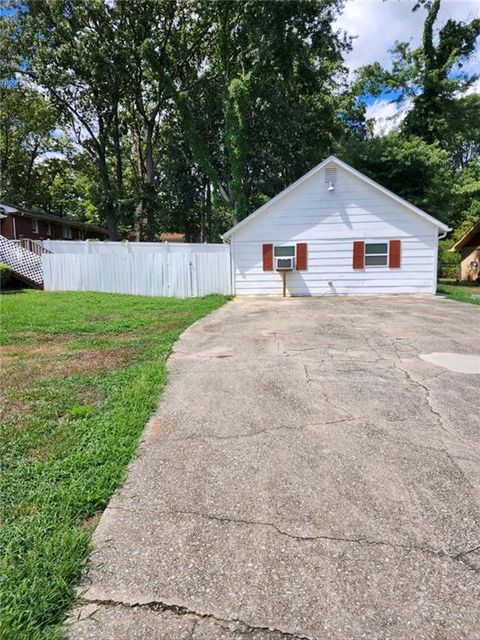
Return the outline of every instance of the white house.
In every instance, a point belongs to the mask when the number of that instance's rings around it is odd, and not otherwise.
[[[285,269],[287,294],[297,296],[342,294],[434,293],[436,289],[438,238],[449,231],[449,227],[375,182],[332,155],[223,235],[223,241],[231,244],[232,267],[234,271],[235,294],[240,295],[282,294],[282,276]]]

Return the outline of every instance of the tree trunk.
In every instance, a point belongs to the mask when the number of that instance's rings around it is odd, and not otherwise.
[[[113,130],[113,143],[115,154],[115,170],[116,184],[117,200],[122,198],[123,194],[123,168],[121,148],[121,138],[118,114],[118,104],[115,112]],[[118,208],[120,213],[120,206],[119,204]]]
[[[115,205],[115,200],[112,193],[111,185],[105,155],[101,152],[97,159],[97,166],[99,171],[102,184],[103,195],[102,200],[102,216],[106,221],[109,234],[109,239],[113,241],[117,240],[117,213]]]
[[[203,244],[203,242],[209,243],[210,231],[211,207],[212,206],[211,199],[211,186],[208,177],[205,182],[204,193],[204,199],[202,204],[201,217],[200,240]]]
[[[156,232],[156,193],[155,186],[156,170],[153,155],[154,151],[153,146],[153,130],[156,123],[150,122],[147,128],[145,143],[143,162],[139,162],[140,175],[142,176],[142,183],[140,199],[136,207],[135,222],[135,231],[140,241],[154,241]]]

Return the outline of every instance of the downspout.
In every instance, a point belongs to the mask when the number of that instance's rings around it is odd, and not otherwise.
[[[13,239],[15,240],[17,239],[16,230],[16,226],[15,217],[12,213],[13,234]]]

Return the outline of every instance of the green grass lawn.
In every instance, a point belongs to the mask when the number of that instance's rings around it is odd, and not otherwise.
[[[156,406],[158,397],[166,379],[166,361],[173,343],[185,328],[224,303],[227,298],[219,296],[183,300],[94,293],[48,293],[35,290],[1,296],[2,391],[4,408],[2,419],[0,450],[2,468],[0,478],[1,511],[0,516],[0,640],[49,640],[61,637],[60,626],[74,598],[74,585],[85,565],[91,534],[100,513],[124,477],[126,466],[135,452],[139,436]]]
[[[476,286],[454,285],[439,283],[437,287],[437,292],[445,295],[449,299],[461,302],[465,302],[475,304],[480,304],[480,287]]]

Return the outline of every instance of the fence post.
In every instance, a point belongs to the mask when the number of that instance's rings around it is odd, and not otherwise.
[[[171,276],[170,252],[170,249],[168,241],[165,242],[166,246],[166,282],[167,296],[170,296]]]

